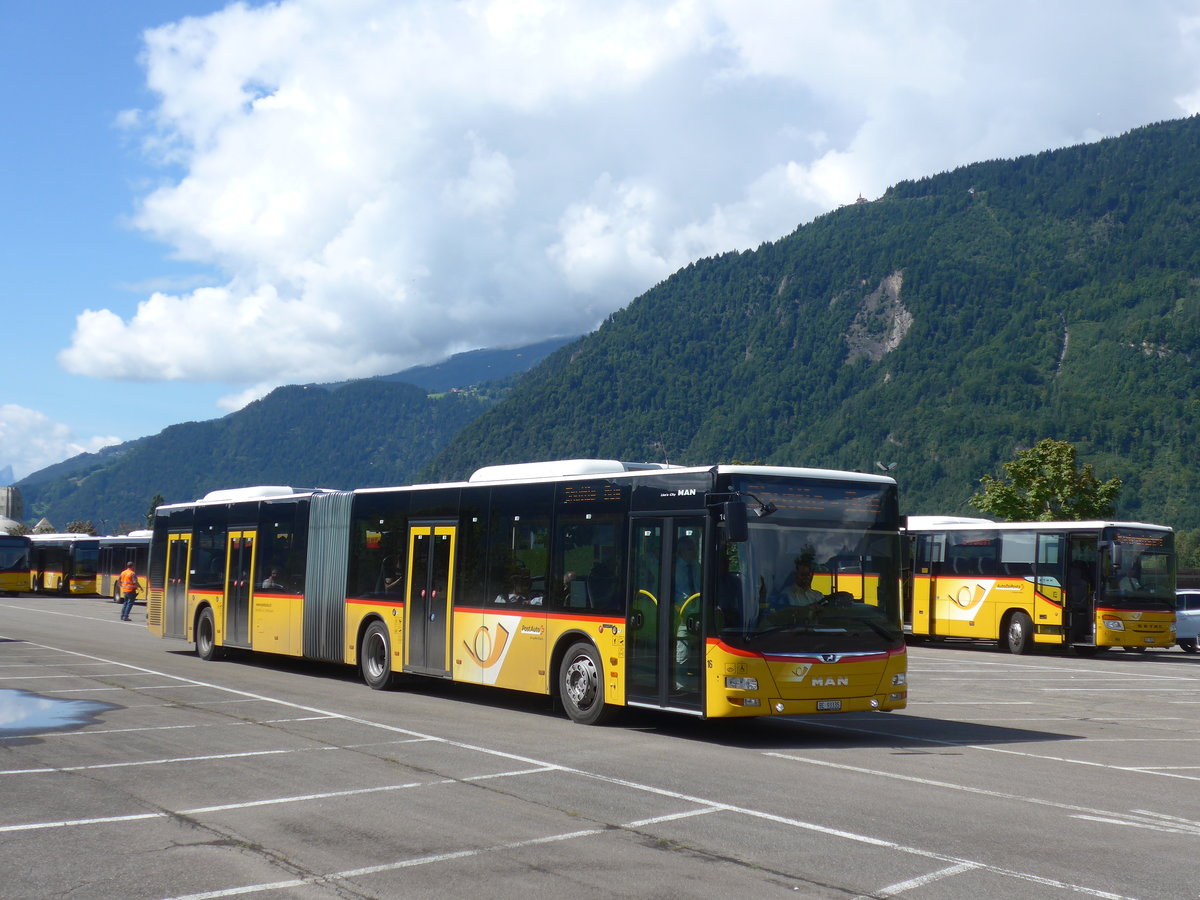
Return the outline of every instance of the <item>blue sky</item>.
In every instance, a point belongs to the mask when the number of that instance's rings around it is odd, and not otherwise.
[[[693,259],[767,242],[860,195],[873,199],[894,182],[966,164],[1084,142],[1200,110],[1200,0],[1126,2],[697,0],[594,4],[531,0],[287,0],[272,4],[124,0],[112,4],[0,0],[0,85],[7,114],[0,154],[0,265],[9,379],[0,399],[0,464],[21,476],[80,452],[150,434],[179,422],[220,417],[281,384],[331,381],[393,372],[479,346],[507,346],[591,330],[607,315]]]

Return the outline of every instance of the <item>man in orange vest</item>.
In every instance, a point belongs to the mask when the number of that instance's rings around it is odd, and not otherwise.
[[[121,621],[131,621],[130,614],[135,601],[138,590],[138,578],[132,560],[119,575],[119,585],[124,602],[121,614]]]

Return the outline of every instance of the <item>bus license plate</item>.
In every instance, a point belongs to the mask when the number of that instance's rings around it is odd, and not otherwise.
[[[842,700],[819,700],[816,705],[817,711],[840,711],[842,707]]]

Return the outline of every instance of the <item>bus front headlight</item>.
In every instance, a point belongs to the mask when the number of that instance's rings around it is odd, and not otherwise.
[[[1103,619],[1103,624],[1106,629],[1114,631],[1125,631],[1123,620],[1107,617]]]

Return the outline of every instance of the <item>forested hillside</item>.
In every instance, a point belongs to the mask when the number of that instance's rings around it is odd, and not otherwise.
[[[332,391],[287,387],[223,420],[180,425],[110,452],[102,462],[69,460],[59,478],[23,481],[27,510],[60,521],[83,518],[113,523],[141,516],[156,492],[171,500],[190,499],[211,488],[254,483],[347,487],[464,477],[479,465],[587,455],[695,464],[737,461],[874,470],[877,461],[895,462],[904,513],[966,513],[980,478],[1046,436],[1071,442],[1101,478],[1123,478],[1118,515],[1199,530],[1200,428],[1200,233],[1200,118],[1142,128],[1116,139],[1011,160],[986,162],[893,187],[882,198],[836,210],[774,242],[690,264],[610,317],[598,331],[560,348],[510,389],[473,396],[428,397],[425,390],[375,379]]]
[[[20,483],[26,510],[34,518],[47,515],[58,528],[73,520],[91,520],[101,532],[125,531],[127,527],[145,527],[144,516],[155,493],[170,503],[194,499],[213,489],[259,484],[346,489],[356,487],[408,483],[458,431],[487,408],[488,402],[464,393],[429,397],[425,390],[414,385],[370,380],[351,383],[333,392],[316,386],[286,386],[224,418],[175,425],[155,436],[127,444],[123,453],[106,452],[86,466],[87,458],[79,457],[69,474],[47,479],[29,479]]]
[[[734,460],[870,470],[877,461],[896,462],[905,513],[966,513],[980,477],[1044,436],[1068,440],[1101,476],[1124,479],[1118,514],[1190,528],[1200,527],[1196,496],[1200,408],[1195,367],[1200,358],[1200,232],[1200,118],[1146,127],[1116,139],[1005,161],[992,161],[896,186],[878,200],[837,210],[756,251],[726,254],[690,265],[613,315],[597,332],[559,351],[527,376],[503,402],[467,427],[425,473],[428,478],[459,478],[481,464],[578,455],[699,464]]]
[[[171,502],[191,500],[212,489],[261,484],[346,488],[409,483],[461,427],[505,395],[519,376],[570,339],[558,338],[513,348],[466,351],[434,365],[413,367],[392,375],[343,383],[283,388],[223,419],[189,423],[94,453],[80,455],[33,473],[18,483],[32,522],[44,516],[59,528],[70,521],[90,521],[104,532],[144,526],[143,517],[156,494]]]

